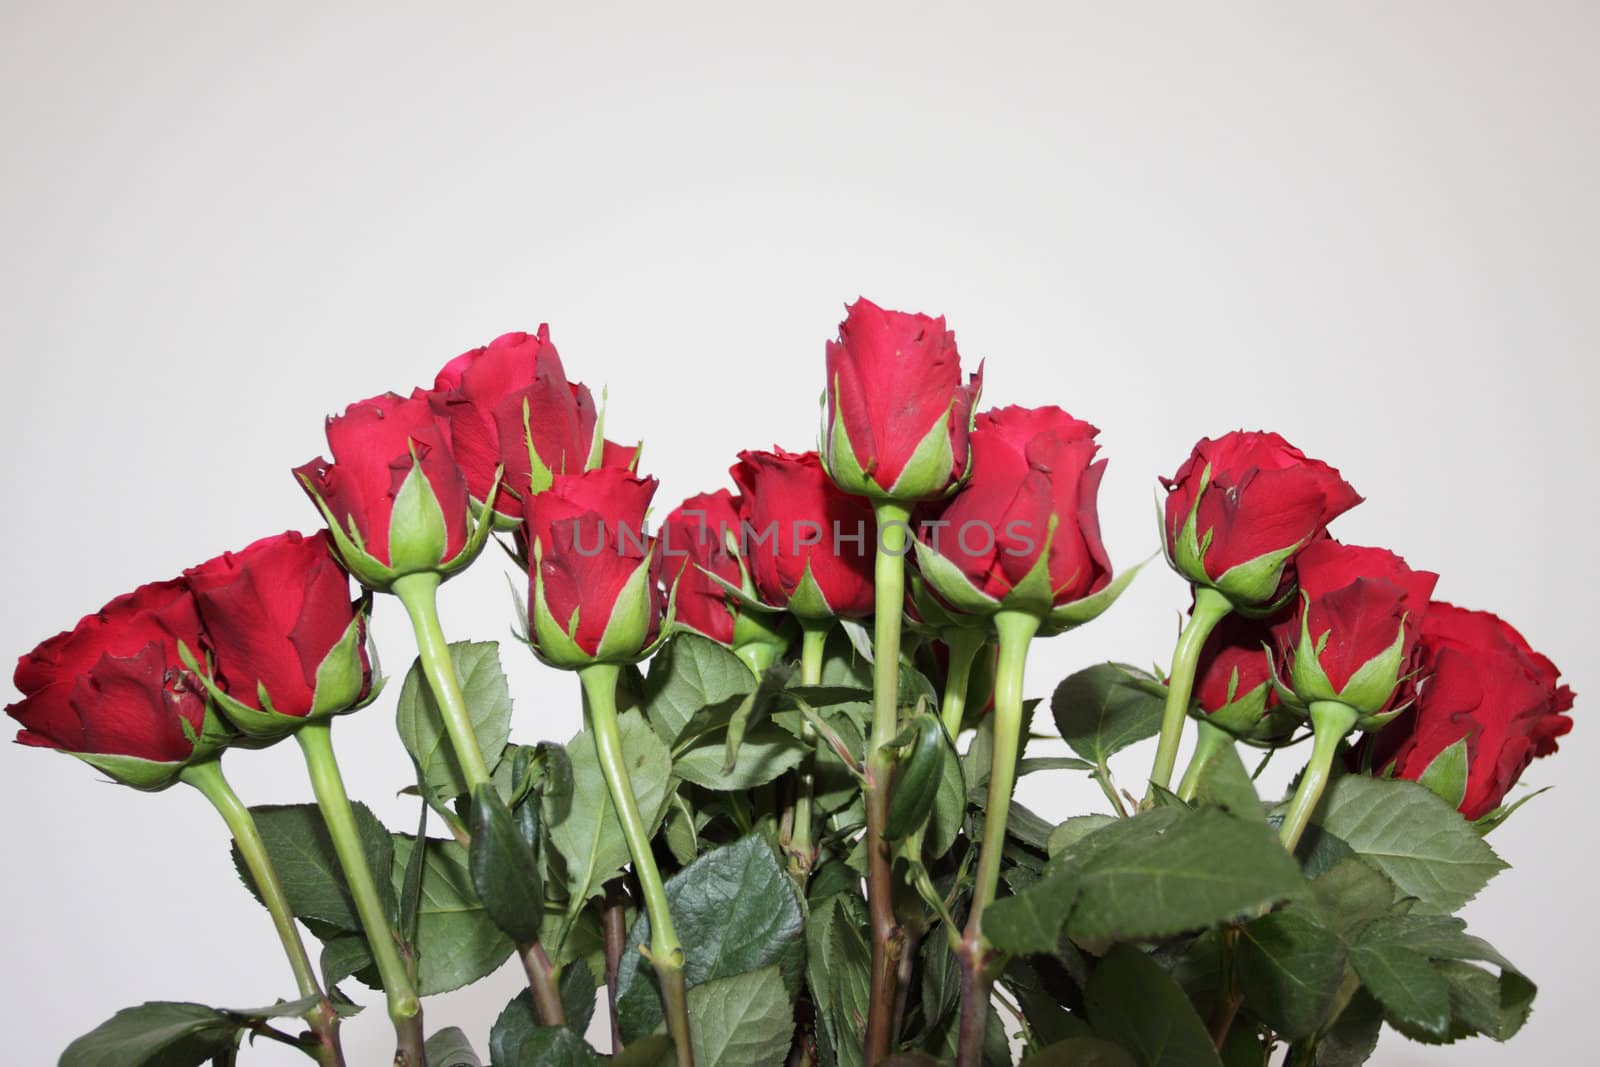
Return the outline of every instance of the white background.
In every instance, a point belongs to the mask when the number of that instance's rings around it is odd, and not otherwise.
[[[658,515],[686,494],[720,485],[737,449],[812,442],[825,341],[853,297],[948,315],[968,360],[987,359],[987,402],[1057,403],[1104,428],[1103,524],[1114,560],[1129,565],[1157,548],[1151,492],[1201,435],[1268,427],[1339,467],[1369,501],[1335,525],[1344,539],[1386,545],[1442,575],[1441,596],[1503,613],[1561,665],[1580,694],[1575,733],[1526,780],[1554,787],[1491,839],[1513,864],[1467,911],[1471,922],[1542,984],[1533,1020],[1513,1045],[1427,1050],[1386,1034],[1378,1064],[1569,1062],[1593,1024],[1593,779],[1600,757],[1584,697],[1600,688],[1587,657],[1596,582],[1593,387],[1598,342],[1600,7],[1509,3],[1134,5],[1085,4],[343,5],[6,4],[0,19],[0,348],[5,360],[1,650],[19,654],[125,589],[316,516],[287,471],[321,450],[321,418],[364,396],[425,382],[457,352],[548,319],[572,377],[609,388],[612,437],[645,439],[645,467],[662,478]],[[140,796],[52,753],[9,746],[0,751],[0,1001],[9,1063],[48,1064],[69,1039],[126,1005],[161,997],[243,1006],[293,992],[266,919],[235,881],[220,822],[190,790]],[[1168,655],[1186,593],[1177,578],[1155,567],[1102,622],[1035,650],[1028,690],[1042,696],[1069,670],[1109,655],[1142,664]],[[336,731],[351,789],[397,827],[414,819],[389,696]],[[568,739],[578,724],[575,685],[508,644],[519,740]],[[445,628],[453,638],[505,638],[510,615],[502,562],[494,551],[443,592]],[[294,745],[227,761],[249,802],[308,798]],[[428,1027],[464,1024],[479,1042],[520,978],[509,969],[470,993],[427,1002]],[[1104,804],[1086,783],[1028,780],[1022,798],[1055,817]],[[391,1038],[378,1000],[346,1029],[352,1065],[386,1063]],[[382,601],[374,625],[390,672],[402,674],[415,651],[398,605]],[[1136,784],[1149,756],[1142,748],[1118,766]],[[304,1062],[263,1048],[246,1063]]]

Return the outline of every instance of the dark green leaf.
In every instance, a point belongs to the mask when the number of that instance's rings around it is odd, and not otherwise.
[[[566,884],[570,900],[580,903],[600,893],[605,882],[619,873],[631,858],[602,773],[592,735],[580,732],[568,745],[573,784],[569,803],[559,804],[550,796],[544,796],[542,814],[548,840],[565,862]],[[618,716],[623,752],[641,813],[652,833],[663,817],[669,800],[672,767],[667,747],[636,711]],[[748,677],[749,671],[735,656],[735,661]],[[689,638],[679,637],[673,643],[680,644]]]
[[[477,789],[473,797],[469,865],[474,890],[486,913],[494,924],[516,943],[527,944],[538,938],[544,907],[543,883],[537,855],[493,785],[486,783]]]
[[[589,1046],[581,1035],[569,1027],[534,1025],[525,1031],[517,1033],[515,1046],[511,1044],[513,1036],[509,1031],[500,1031],[498,1021],[495,1030],[500,1036],[500,1044],[491,1036],[491,1055],[493,1067],[600,1067],[608,1061]]]
[[[744,791],[770,782],[786,771],[798,765],[806,751],[789,732],[769,724],[754,728],[737,748],[735,764],[731,770],[724,770],[725,745],[714,737],[688,747],[677,756],[673,763],[673,770],[679,777],[701,787],[718,791]]]
[[[295,917],[349,932],[358,932],[362,929],[330,836],[315,804],[284,806],[266,805],[250,808]],[[355,804],[353,808],[359,838],[375,882],[383,890],[389,885],[393,854],[388,832],[365,805]],[[259,900],[260,896],[235,846],[233,853],[235,864],[244,883]],[[393,901],[389,900],[389,911],[393,913]]]
[[[1516,1035],[1528,1018],[1536,989],[1532,982],[1515,971],[1504,971],[1498,976],[1474,964],[1458,960],[1443,960],[1434,965],[1449,986],[1452,1014],[1456,1029],[1485,1035],[1497,1041],[1505,1041]]]
[[[896,763],[890,795],[890,803],[885,834],[889,839],[896,840],[909,836],[924,825],[932,813],[942,777],[948,740],[940,719],[933,714],[923,713],[915,717],[902,735],[904,739]]]
[[[1392,883],[1374,867],[1353,856],[1336,864],[1311,882],[1311,897],[1308,904],[1316,909],[1319,922],[1342,938],[1350,938],[1368,923],[1389,911],[1394,902],[1395,891]]]
[[[1358,1067],[1369,1059],[1378,1043],[1383,1017],[1381,1007],[1366,991],[1358,990],[1333,1025],[1319,1041],[1316,1050],[1316,1067]]]
[[[1132,945],[1122,944],[1110,950],[1093,973],[1086,991],[1086,1011],[1097,1036],[1113,1042],[1130,1052],[1137,1067],[1219,1067],[1221,1063],[1206,1027],[1179,986],[1156,963]]]
[[[1390,878],[1403,894],[1417,898],[1419,911],[1450,913],[1471,899],[1505,865],[1475,830],[1450,806],[1423,787],[1409,781],[1380,779],[1359,775],[1344,775],[1330,784],[1316,821]]]
[[[1159,731],[1164,704],[1164,688],[1148,674],[1130,666],[1114,663],[1102,663],[1077,672],[1058,684],[1051,700],[1051,709],[1061,735],[1078,755],[1098,766],[1127,746],[1154,735]]]
[[[863,1027],[868,1011],[870,972],[870,953],[854,911],[855,898],[843,893],[829,897],[814,911],[806,925],[806,979],[819,1014],[819,1037],[836,1052],[839,1067],[859,1067],[863,1062],[862,1047]]]
[[[1047,840],[1046,853],[1052,857],[1070,847],[1080,839],[1095,831],[1117,822],[1116,816],[1100,814],[1091,814],[1080,816],[1070,817],[1052,830]]]
[[[685,979],[688,987],[776,965],[790,989],[797,987],[804,960],[804,914],[800,897],[765,837],[755,833],[706,854],[666,881],[666,892],[676,931],[685,951]],[[626,1041],[649,1034],[662,1022],[662,1009],[653,971],[632,946],[650,943],[651,931],[648,914],[641,913],[630,931],[617,976],[617,1012],[622,1035]]]
[[[1193,811],[1166,810],[1179,813],[1169,826],[1148,834],[1124,832],[1120,840],[1101,849],[1078,868],[1079,891],[1067,927],[1078,941],[1163,937],[1241,916],[1299,894],[1306,886],[1298,867],[1266,824],[1239,820],[1212,808]],[[1121,822],[1131,828],[1150,817],[1144,814]],[[1084,840],[1083,845],[1123,827],[1116,826]]]
[[[436,1033],[427,1039],[424,1051],[430,1067],[482,1067],[481,1061],[477,1056],[465,1034],[459,1028],[451,1027]]]
[[[419,661],[412,666],[402,686],[397,709],[397,728],[402,741],[417,767],[419,776],[436,801],[445,804],[469,791],[433,693],[424,676]],[[452,642],[448,647],[480,750],[487,765],[493,768],[499,761],[508,741],[512,705],[496,642]]]
[[[1093,771],[1095,766],[1086,761],[1073,757],[1036,757],[1018,760],[1016,772],[1018,778],[1034,773],[1061,770]]]
[[[510,956],[514,946],[491,921],[474,893],[466,852],[455,840],[431,840],[427,841],[418,914],[418,933],[416,941],[418,993],[425,996],[451,991],[491,973]],[[404,865],[415,846],[415,840],[403,834],[393,837],[396,858]]]
[[[71,1043],[60,1057],[59,1067],[197,1067],[214,1056],[237,1047],[243,1023],[240,1019],[200,1004],[176,1002],[151,1002],[117,1012],[113,1017]]]
[[[1251,1013],[1274,1029],[1286,1041],[1299,1040],[1318,1031],[1335,1008],[1335,998],[1346,969],[1346,950],[1338,936],[1292,907],[1254,920],[1241,927],[1235,959],[1239,984]]]
[[[796,673],[794,665],[779,662],[764,672],[755,689],[745,696],[731,716],[727,727],[722,775],[732,775],[737,765],[740,749],[748,732],[763,722],[771,713],[790,678]]]
[[[1350,948],[1350,960],[1364,986],[1383,1007],[1386,1013],[1400,1023],[1437,1038],[1447,1035],[1451,1014],[1449,987],[1425,955],[1406,947],[1364,940]]]
[[[610,1067],[677,1067],[677,1058],[675,1048],[671,1038],[665,1034],[657,1034],[631,1043],[610,1059]]]
[[[1138,1061],[1124,1049],[1114,1043],[1093,1037],[1076,1037],[1057,1042],[1042,1048],[1023,1059],[1020,1067],[1134,1067]]]
[[[373,988],[378,988],[380,983],[375,968],[375,962],[364,935],[351,933],[335,937],[325,942],[320,959],[320,967],[325,985],[331,988],[348,977],[355,976],[365,984]]]
[[[1263,821],[1266,815],[1249,774],[1245,768],[1234,744],[1228,743],[1221,746],[1202,768],[1197,785],[1195,802],[1214,805],[1238,817]]]
[[[1019,954],[1047,954],[1055,952],[1062,935],[1062,929],[1076,900],[1079,884],[1076,875],[1058,872],[1050,874],[1021,893],[995,901],[983,914],[983,931],[992,944],[1003,951]]]
[[[598,984],[594,973],[585,961],[580,959],[572,962],[562,969],[558,982],[558,994],[562,1004],[567,1027],[580,1035],[586,1034],[595,1012]]]
[[[791,993],[777,967],[767,967],[752,972],[712,979],[688,990],[688,1006],[696,1067],[743,1067],[781,1063],[790,1047],[794,1028]]]
[[[730,717],[745,696],[756,687],[756,679],[744,662],[722,645],[695,634],[681,633],[671,638],[652,660],[644,688],[644,711],[650,725],[667,745],[676,745],[697,715]]]

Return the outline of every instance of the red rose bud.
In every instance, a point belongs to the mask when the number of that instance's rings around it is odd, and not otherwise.
[[[1414,707],[1369,739],[1374,769],[1425,783],[1455,804],[1466,818],[1477,819],[1495,810],[1532,760],[1556,752],[1558,738],[1571,730],[1572,689],[1559,683],[1559,672],[1551,661],[1533,650],[1519,632],[1494,615],[1434,602],[1423,619],[1419,644],[1420,684]]]
[[[1238,738],[1259,742],[1279,740],[1291,733],[1298,719],[1281,707],[1274,687],[1269,649],[1275,643],[1273,629],[1267,622],[1229,614],[1213,630],[1201,652],[1194,685],[1194,702],[1206,719]]]
[[[864,298],[849,306],[837,340],[826,345],[827,377],[822,445],[826,469],[836,484],[848,493],[905,501],[931,499],[945,494],[961,481],[968,468],[968,436],[976,400],[981,388],[982,368],[964,386],[954,334],[946,328],[943,318],[883,310]]]
[[[524,524],[518,535],[531,562],[528,640],[542,660],[564,669],[576,669],[596,663],[633,663],[648,656],[661,636],[666,603],[660,583],[662,561],[655,541],[644,532],[644,520],[658,482],[626,471],[602,468],[575,474],[556,474],[549,489],[524,500]]]
[[[568,381],[545,324],[534,334],[510,333],[454,359],[439,372],[429,400],[475,503],[481,508],[495,484],[497,472],[503,470],[502,488],[495,501],[497,523],[508,528],[522,519],[522,497],[547,489],[556,473],[574,473],[601,465],[631,468],[636,450],[603,441],[602,422],[588,387]]]
[[[816,452],[796,454],[778,450],[741,452],[730,473],[742,492],[741,549],[761,602],[784,609],[802,619],[857,618],[872,614],[874,604],[873,569],[876,540],[874,511],[867,501],[842,491],[829,479]]]
[[[659,541],[668,586],[676,585],[674,624],[741,652],[759,646],[771,654],[757,654],[754,662],[769,662],[787,648],[792,637],[782,615],[755,605],[755,588],[738,553],[741,534],[740,500],[726,489],[689,498],[666,518]]]
[[[210,660],[207,684],[220,710],[243,732],[258,737],[280,736],[304,721],[354,710],[377,696],[367,644],[365,603],[352,601],[348,575],[333,557],[331,537],[323,530],[307,538],[293,531],[259,540],[239,552],[225,554],[184,572],[206,631],[203,643]]]
[[[1132,570],[1114,582],[1099,530],[1096,498],[1106,461],[1095,461],[1097,429],[1055,407],[1010,407],[980,414],[971,438],[972,466],[970,479],[937,516],[920,522],[916,547],[919,568],[926,583],[956,613],[986,617],[1003,609],[1024,611],[1042,618],[1045,632],[1056,632],[1087,622],[1108,608],[1134,574]]]
[[[1287,678],[1290,692],[1279,693],[1292,706],[1333,700],[1356,711],[1362,729],[1373,729],[1392,718],[1396,695],[1414,674],[1416,641],[1438,575],[1409,568],[1401,558],[1386,550],[1345,545],[1331,539],[1318,539],[1302,551],[1296,562],[1302,604],[1293,621],[1279,629],[1280,679]]]
[[[83,618],[74,629],[54,636],[20,659],[13,679],[24,698],[5,709],[23,727],[15,738],[20,744],[58,749],[77,756],[123,783],[149,790],[168,786],[187,763],[213,755],[227,743],[226,729],[208,710],[204,686],[183,665],[179,643],[192,650],[201,646],[201,627],[192,596],[180,580],[150,583],[112,601],[98,612]]]
[[[1327,464],[1310,458],[1275,433],[1234,431],[1216,440],[1202,439],[1172,479],[1161,479],[1169,494],[1165,502],[1164,545],[1170,565],[1191,582],[1220,590],[1237,607],[1247,609],[1275,605],[1289,593],[1285,572],[1296,553],[1322,533],[1329,522],[1363,499]]]
[[[343,416],[329,417],[326,431],[334,462],[319,458],[294,470],[301,483],[326,518],[339,557],[350,572],[367,587],[383,591],[404,575],[431,572],[447,579],[474,559],[486,540],[490,524],[472,522],[467,485],[434,420],[427,395],[418,390],[408,399],[389,393],[350,405]]]

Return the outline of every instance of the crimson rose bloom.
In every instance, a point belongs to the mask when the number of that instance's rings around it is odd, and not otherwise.
[[[1322,533],[1328,523],[1363,499],[1327,464],[1310,458],[1275,433],[1234,431],[1216,440],[1202,439],[1172,479],[1161,479],[1169,493],[1165,505],[1164,537],[1168,559],[1183,576],[1198,584],[1215,587],[1241,607],[1269,604],[1284,595],[1284,569],[1298,550]]]
[[[873,564],[876,547],[874,511],[866,500],[843,492],[830,481],[816,452],[794,453],[775,451],[743,451],[730,473],[742,492],[743,550],[758,594],[765,603],[785,608],[800,618],[863,617],[872,614],[874,603]]]
[[[323,530],[308,538],[292,531],[256,541],[238,553],[226,553],[185,572],[205,628],[204,645],[213,657],[213,678],[224,712],[235,703],[250,711],[264,711],[297,718],[346,710],[359,703],[371,689],[371,668],[365,649],[365,617],[352,600],[348,575],[333,557],[331,537]],[[251,723],[231,715],[242,729],[251,730]]]
[[[545,324],[534,334],[511,332],[453,359],[437,375],[429,400],[473,498],[481,504],[488,497],[498,468],[503,466],[503,491],[496,499],[496,511],[506,519],[521,520],[523,496],[548,488],[554,473],[576,473],[591,465],[591,456],[609,466],[629,466],[634,450],[596,441],[599,420],[591,392],[584,384],[569,382]],[[598,443],[602,454],[593,456]]]
[[[1282,713],[1273,683],[1269,649],[1276,643],[1274,628],[1268,622],[1230,614],[1217,625],[1202,648],[1194,681],[1194,699],[1199,708],[1216,725],[1237,736],[1253,740],[1266,740],[1284,736],[1293,729],[1293,720]]]
[[[935,591],[961,611],[985,613],[1011,607],[1044,614],[1106,588],[1111,580],[1111,567],[1101,539],[1096,500],[1106,461],[1095,461],[1097,429],[1055,406],[1035,408],[1010,407],[980,414],[971,438],[972,478],[937,516],[920,524],[918,556],[923,574]]]
[[[1495,615],[1434,602],[1423,621],[1419,646],[1422,681],[1415,705],[1371,739],[1374,767],[1381,772],[1391,768],[1398,777],[1416,780],[1446,748],[1465,739],[1468,759],[1465,791],[1458,808],[1470,820],[1495,810],[1532,760],[1556,752],[1558,738],[1571,730],[1572,689],[1559,683],[1559,672],[1551,661],[1533,650],[1520,633]]]
[[[139,769],[104,763],[95,764],[128,782],[151,788],[169,783],[179,765],[216,747],[214,736],[197,747],[184,725],[197,737],[206,731],[205,690],[183,665],[178,649],[180,640],[194,653],[201,647],[201,627],[192,595],[180,580],[150,583],[115,599],[97,612],[84,617],[73,629],[50,638],[19,659],[13,681],[24,697],[5,711],[23,726],[15,740],[24,745],[53,748],[87,756],[130,757],[170,766]]]
[[[629,663],[647,656],[661,632],[666,601],[660,584],[661,558],[643,523],[658,482],[622,470],[602,468],[574,474],[557,474],[548,490],[524,499],[524,523],[518,535],[530,564],[530,641],[538,654],[553,665],[574,669],[596,662]]]
[[[326,432],[334,462],[317,458],[294,471],[327,520],[344,564],[365,584],[384,590],[398,576],[427,571],[448,575],[465,566],[482,542],[472,537],[467,486],[434,421],[427,394],[418,391],[408,398],[389,393],[350,405],[342,416],[328,418]],[[430,494],[437,503],[438,514],[426,499]]]
[[[847,492],[906,501],[930,499],[944,494],[962,478],[968,467],[968,433],[976,400],[981,388],[982,368],[964,386],[954,334],[945,327],[944,318],[884,310],[864,298],[849,306],[837,339],[826,348],[827,376],[822,447],[828,474]]]
[[[1280,629],[1280,648],[1285,668],[1279,676],[1288,678],[1295,695],[1303,703],[1324,700],[1340,701],[1368,718],[1388,710],[1402,684],[1413,672],[1416,643],[1438,575],[1410,569],[1400,557],[1384,549],[1350,546],[1325,537],[1310,544],[1298,555],[1297,568],[1302,605],[1293,623]]]
[[[728,591],[704,572],[709,571],[737,589],[743,583],[739,557],[726,543],[730,534],[736,541],[740,534],[739,501],[726,489],[690,497],[667,517],[661,534],[665,570],[668,578],[677,581],[675,623],[729,647],[733,645],[738,608]]]

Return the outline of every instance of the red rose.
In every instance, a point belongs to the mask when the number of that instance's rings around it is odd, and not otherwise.
[[[741,547],[760,599],[802,618],[863,617],[871,614],[874,606],[873,566],[876,541],[874,512],[867,501],[839,490],[829,479],[816,452],[796,454],[778,450],[741,452],[730,473],[742,492]]]
[[[346,711],[367,696],[371,688],[371,669],[365,646],[365,619],[351,595],[348,575],[332,556],[332,541],[324,530],[306,538],[292,531],[259,540],[237,553],[227,553],[184,572],[205,627],[205,646],[213,658],[213,680],[225,712],[234,704],[244,706],[244,717],[232,716],[241,728],[253,733],[251,710],[295,717]]]
[[[521,497],[547,488],[554,473],[576,473],[592,465],[630,466],[634,450],[596,440],[600,423],[591,392],[583,383],[569,383],[545,324],[535,334],[509,333],[455,358],[439,372],[429,399],[451,450],[464,475],[471,495],[481,504],[491,490],[497,469],[503,466],[504,492],[496,500],[496,511],[508,519],[521,519]]]
[[[556,474],[549,489],[524,500],[524,523],[518,535],[530,564],[529,638],[538,654],[558,667],[575,668],[598,662],[634,662],[648,654],[660,633],[666,603],[660,583],[661,559],[643,523],[658,482],[621,470],[601,468],[576,474]]]
[[[726,489],[689,498],[669,515],[662,527],[661,540],[665,572],[670,584],[676,580],[675,623],[722,644],[732,646],[739,607],[726,588],[708,576],[707,571],[738,589],[743,581],[739,557],[726,543],[730,535],[736,544],[740,533],[739,500]]]
[[[955,337],[941,318],[883,310],[864,298],[849,306],[837,340],[826,345],[827,374],[823,446],[828,473],[846,492],[908,501],[933,498],[943,494],[962,478],[968,467],[968,433],[976,399],[981,388],[982,368],[963,386]]]
[[[1559,672],[1552,662],[1532,649],[1520,633],[1495,615],[1434,602],[1423,620],[1419,645],[1422,678],[1415,705],[1371,739],[1374,767],[1415,781],[1442,752],[1459,741],[1466,741],[1467,773],[1459,809],[1469,820],[1478,818],[1497,808],[1531,761],[1557,751],[1557,739],[1571,729],[1572,689],[1559,683]]]
[[[1302,604],[1293,622],[1279,629],[1285,676],[1300,702],[1337,701],[1370,718],[1390,708],[1402,682],[1412,674],[1416,641],[1438,575],[1410,569],[1401,558],[1384,549],[1349,546],[1325,537],[1301,550],[1296,563]]]
[[[447,575],[467,565],[483,540],[472,535],[467,486],[435,423],[426,394],[419,391],[407,399],[390,393],[352,404],[342,416],[328,418],[326,433],[334,459],[331,464],[319,457],[294,471],[309,495],[324,513],[343,562],[362,583],[385,590],[397,576],[429,571]]]
[[[1322,533],[1330,521],[1362,500],[1328,464],[1312,459],[1274,433],[1235,431],[1216,440],[1202,439],[1172,479],[1161,479],[1169,494],[1165,506],[1164,537],[1169,562],[1191,582],[1216,588],[1242,607],[1264,605],[1282,597],[1284,570],[1298,550]]]
[[[1211,633],[1201,651],[1193,689],[1195,703],[1210,720],[1234,735],[1253,740],[1267,740],[1284,736],[1293,728],[1293,720],[1282,714],[1273,684],[1269,649],[1275,644],[1274,628],[1266,622],[1232,614],[1224,618]]]
[[[52,637],[19,659],[13,680],[23,699],[6,707],[7,712],[23,726],[15,739],[21,744],[58,749],[85,756],[97,766],[130,783],[152,788],[170,782],[180,764],[215,747],[214,736],[198,745],[190,738],[206,732],[205,690],[184,666],[177,647],[181,641],[196,655],[201,645],[201,626],[191,594],[180,580],[151,583],[117,598],[96,613],[84,617],[75,628]],[[124,757],[170,765],[163,768],[129,766],[93,757]]]
[[[1108,587],[1112,570],[1101,539],[1096,499],[1106,461],[1095,461],[1097,429],[1056,407],[1010,407],[980,414],[971,438],[972,477],[937,516],[920,523],[918,554],[920,568],[929,585],[959,611],[983,614],[1010,607],[1044,615]]]

